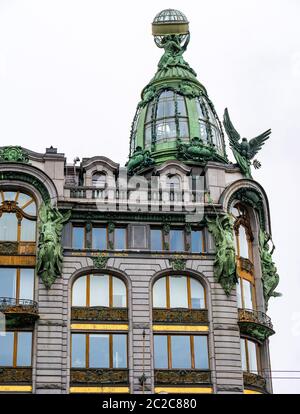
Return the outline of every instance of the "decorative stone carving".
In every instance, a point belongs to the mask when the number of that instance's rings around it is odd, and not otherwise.
[[[135,173],[139,170],[143,168],[147,167],[153,164],[154,164],[154,160],[151,158],[149,150],[143,150],[141,146],[137,146],[129,160],[126,164],[128,171],[131,175]]]
[[[258,389],[259,391],[266,392],[266,382],[265,378],[264,378],[259,375],[253,373],[245,372],[243,373],[244,385],[244,386],[248,387],[252,387]]]
[[[199,137],[195,137],[190,140],[190,142],[186,144],[179,142],[178,147],[178,160],[190,160],[197,161],[202,163],[211,160],[215,160],[224,161],[224,158],[218,155],[213,145],[211,144],[205,144],[202,139],[198,138]]]
[[[0,162],[14,162],[27,163],[29,162],[28,153],[24,151],[22,147],[18,146],[5,146],[7,147],[0,148]]]
[[[1,367],[0,370],[0,384],[15,384],[17,383],[18,385],[23,384],[28,384],[32,383],[32,369],[30,368],[15,368]]]
[[[186,370],[155,370],[155,384],[183,385],[192,384],[211,384],[211,376],[210,371]]]
[[[39,216],[40,221],[39,226],[39,233],[40,235],[38,247],[37,272],[42,279],[46,287],[49,289],[57,277],[61,275],[63,258],[61,239],[63,224],[69,220],[71,213],[70,211],[64,214],[60,213],[58,209],[49,203],[41,205]]]
[[[71,314],[71,319],[78,321],[113,321],[117,322],[122,321],[128,321],[128,312],[127,308],[118,308],[96,307],[72,307]]]
[[[153,322],[170,323],[176,323],[199,324],[208,324],[208,309],[190,309],[174,308],[170,309],[162,308],[153,308]]]
[[[169,260],[171,267],[172,265],[173,270],[177,271],[181,271],[185,269],[186,267],[186,260],[181,258],[170,258]]]
[[[228,213],[223,216],[217,215],[215,219],[207,219],[208,229],[213,235],[214,237],[216,248],[216,256],[214,266],[216,280],[221,284],[227,296],[229,296],[234,285],[238,282],[236,268],[235,246],[233,232],[233,219]]]
[[[17,255],[18,253],[18,242],[0,242],[0,255]]]
[[[271,236],[267,233],[260,230],[259,241],[262,272],[262,279],[264,296],[265,300],[266,308],[267,309],[270,297],[276,297],[281,296],[281,293],[274,291],[279,283],[279,276],[277,272],[277,269],[273,261],[272,256],[275,249],[274,243],[270,252],[269,240],[272,242]]]
[[[77,384],[95,384],[99,385],[108,384],[128,384],[129,380],[128,369],[81,369],[71,368],[71,376],[70,380],[72,385]]]
[[[93,263],[95,268],[100,269],[106,268],[109,257],[99,254],[98,256],[94,257],[92,257]]]
[[[263,200],[261,194],[253,189],[245,188],[241,188],[235,192],[230,198],[228,205],[231,206],[233,202],[234,201],[238,200],[245,204],[249,206],[258,212],[261,227],[264,231],[265,227],[265,218]]]
[[[262,343],[270,336],[274,334],[273,326],[270,318],[264,313],[259,311],[253,310],[243,309],[239,309],[238,314],[239,318],[239,322],[240,332],[245,335],[249,336],[257,340]]]
[[[241,257],[237,260],[239,260],[239,266],[242,271],[245,271],[253,275],[254,273],[254,266],[249,259],[243,258]]]

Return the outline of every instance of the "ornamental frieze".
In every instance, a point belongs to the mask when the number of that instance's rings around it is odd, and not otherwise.
[[[155,370],[155,384],[183,385],[190,384],[207,384],[211,383],[211,376],[210,371],[185,370],[184,370]]]
[[[27,384],[32,382],[32,369],[30,368],[13,368],[3,367],[1,368],[0,369],[0,384],[17,383]]]
[[[95,307],[72,307],[71,314],[71,319],[77,321],[117,321],[115,322],[122,321],[128,321],[128,310],[125,308],[117,308]]]
[[[172,323],[189,323],[193,324],[204,323],[208,323],[208,313],[207,309],[174,309],[176,308],[169,309],[161,308],[153,309],[153,322]]]
[[[105,384],[128,384],[129,380],[128,369],[76,369],[72,368],[71,371],[71,376],[70,380],[71,384],[98,384],[96,385]]]
[[[261,391],[265,392],[266,385],[266,381],[265,378],[264,378],[259,375],[252,373],[248,372],[244,372],[243,374],[244,386],[256,388],[260,390]]]

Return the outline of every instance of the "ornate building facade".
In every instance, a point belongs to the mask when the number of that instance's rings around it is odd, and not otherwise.
[[[81,164],[67,165],[65,156],[50,146],[43,155],[21,147],[0,147],[0,304],[2,331],[0,338],[0,392],[57,393],[272,393],[269,338],[274,332],[271,320],[266,314],[269,299],[277,294],[278,275],[272,257],[273,250],[268,199],[262,186],[251,177],[251,165],[258,168],[261,164],[253,158],[270,135],[270,130],[249,141],[239,135],[225,110],[224,125],[237,163],[228,162],[222,125],[206,90],[182,56],[190,39],[187,19],[180,11],[165,10],[156,16],[152,25],[155,44],[164,51],[155,76],[143,90],[131,128],[129,158],[126,168],[103,156],[82,159]]]

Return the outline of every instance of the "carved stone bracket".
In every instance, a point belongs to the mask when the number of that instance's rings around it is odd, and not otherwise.
[[[92,257],[93,263],[95,268],[100,269],[106,268],[108,260],[108,257],[100,254],[98,256],[94,257]]]
[[[192,384],[211,384],[211,375],[210,371],[188,370],[155,370],[155,384],[183,385]]]
[[[177,257],[169,259],[170,264],[175,271],[180,271],[185,270],[186,266],[186,260],[182,258],[175,258]]]

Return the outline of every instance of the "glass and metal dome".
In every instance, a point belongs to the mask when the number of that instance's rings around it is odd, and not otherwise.
[[[188,21],[185,15],[178,10],[166,9],[156,15],[152,24],[152,33],[154,37],[155,44],[164,51],[158,65],[157,72],[142,92],[140,102],[132,124],[130,140],[130,159],[135,158],[136,163],[146,155],[147,163],[160,164],[168,160],[177,159],[186,162],[197,162],[204,163],[210,160],[221,162],[227,162],[223,132],[222,127],[213,105],[208,96],[205,88],[198,80],[195,72],[184,59],[183,55],[190,40]],[[132,160],[131,165],[135,164]]]

